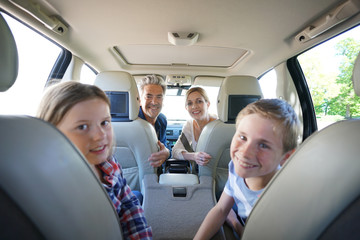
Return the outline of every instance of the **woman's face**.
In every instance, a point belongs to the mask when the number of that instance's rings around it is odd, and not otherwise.
[[[110,155],[111,155],[112,151],[113,131],[112,131],[110,110],[108,104],[100,98],[94,98],[94,99],[82,101],[73,106],[65,115],[61,122],[57,125],[58,129],[64,133],[83,154],[91,165],[97,165],[107,160]]]
[[[208,117],[208,110],[210,103],[205,101],[204,97],[198,92],[196,91],[189,94],[189,95],[186,101],[186,108],[192,118],[196,120],[201,120]]]

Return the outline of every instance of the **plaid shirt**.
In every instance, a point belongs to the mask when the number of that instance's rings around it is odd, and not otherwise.
[[[148,226],[145,218],[144,213],[137,198],[131,191],[130,187],[126,184],[126,180],[123,177],[121,167],[116,160],[113,156],[111,159],[97,166],[102,171],[104,181],[107,183],[103,184],[109,196],[112,201],[119,216],[123,235],[125,239],[152,239],[152,231],[150,226]]]

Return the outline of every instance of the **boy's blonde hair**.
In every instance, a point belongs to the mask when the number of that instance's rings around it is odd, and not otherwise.
[[[297,115],[294,110],[286,101],[279,99],[261,99],[257,101],[252,103],[251,103],[241,110],[237,116],[236,121],[236,126],[237,128],[241,119],[245,116],[252,114],[259,114],[263,117],[269,119],[275,120],[282,128],[283,144],[283,149],[284,153],[285,153],[296,148],[298,144],[298,140],[300,132],[300,123]]]
[[[51,85],[46,91],[40,103],[36,116],[37,117],[51,123],[56,126],[61,122],[67,112],[75,105],[80,102],[96,98],[99,98],[103,100],[108,104],[110,109],[110,102],[107,96],[101,89],[94,85],[84,84],[77,82],[71,81]]]

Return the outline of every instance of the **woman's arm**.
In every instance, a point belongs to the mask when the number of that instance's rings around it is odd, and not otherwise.
[[[172,150],[173,156],[173,158],[180,160],[189,160],[184,158],[183,153],[186,152],[187,154],[187,151],[180,138],[179,136]],[[183,134],[187,137],[185,138],[191,139],[191,124],[189,120],[184,124],[184,125],[182,129],[182,134]]]
[[[204,152],[195,152],[191,153],[187,152],[182,152],[182,154],[185,160],[190,160],[194,161],[199,165],[203,166],[207,164],[210,161],[211,157],[212,156]]]

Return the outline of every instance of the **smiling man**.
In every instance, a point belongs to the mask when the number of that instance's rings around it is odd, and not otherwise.
[[[164,97],[166,90],[166,85],[164,81],[160,78],[154,75],[148,75],[141,80],[140,89],[140,104],[139,117],[147,121],[153,125],[155,129],[158,139],[159,151],[155,153],[151,154],[148,160],[151,166],[156,167],[160,166],[170,157],[171,153],[171,148],[168,146],[166,136],[167,120],[165,115],[161,113],[163,102]]]

